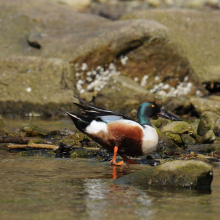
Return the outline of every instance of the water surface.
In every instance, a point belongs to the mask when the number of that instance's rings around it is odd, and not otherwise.
[[[109,220],[122,219],[131,220],[139,219],[166,220],[198,219],[202,220],[213,219],[219,219],[220,213],[220,167],[214,167],[214,179],[212,183],[211,192],[202,192],[186,189],[165,189],[143,188],[123,186],[117,186],[107,183],[102,180],[110,180],[127,174],[139,169],[143,169],[145,165],[128,165],[120,167],[110,166],[108,162],[98,162],[94,159],[79,159],[75,158],[61,159],[56,158],[52,155],[48,156],[40,151],[37,154],[22,156],[18,153],[9,153],[0,146],[0,220],[13,220],[20,219],[24,220],[61,219],[105,219]],[[50,121],[30,120],[29,119],[14,123],[8,119],[7,124],[7,129],[21,127],[21,124],[34,124],[44,128],[45,124],[49,130],[61,129],[65,127],[71,129],[72,123],[68,120],[58,120],[54,122]]]

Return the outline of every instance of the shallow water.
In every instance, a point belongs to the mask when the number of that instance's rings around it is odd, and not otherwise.
[[[150,188],[146,189],[134,187],[122,186],[115,186],[102,181],[108,179],[112,179],[114,171],[119,176],[125,175],[138,169],[142,169],[145,165],[128,165],[121,167],[117,167],[111,166],[107,163],[96,162],[92,159],[59,159],[36,155],[32,157],[23,157],[1,150],[0,155],[0,213],[1,219],[102,219],[187,219],[219,219],[220,211],[220,168],[214,168],[214,178],[210,192],[206,192],[202,193],[197,191],[185,189],[156,189]]]
[[[174,220],[189,219],[219,219],[220,213],[220,167],[214,168],[214,179],[212,183],[211,192],[199,192],[194,190],[184,189],[165,189],[143,188],[123,186],[115,186],[104,181],[119,177],[143,168],[147,165],[128,165],[120,167],[110,166],[109,163],[101,162],[96,162],[95,159],[77,159],[73,158],[65,159],[59,159],[39,153],[32,156],[21,156],[17,153],[10,153],[0,148],[0,220],[29,219],[88,219],[153,219],[157,220],[164,219]],[[61,128],[54,126],[52,121],[51,131]],[[69,122],[61,121],[68,125]]]

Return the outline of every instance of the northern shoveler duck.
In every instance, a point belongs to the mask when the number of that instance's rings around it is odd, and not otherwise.
[[[114,112],[94,105],[86,102],[81,99],[77,97],[81,104],[73,103],[84,111],[84,114],[78,114],[66,112],[70,117],[74,123],[77,129],[79,130],[101,145],[101,146],[114,153],[113,158],[110,163],[113,165],[120,165],[124,163],[123,161],[117,163],[116,158],[117,152],[128,164],[138,163],[126,157],[125,155],[132,156],[132,157],[145,155],[150,153],[156,150],[158,142],[158,136],[157,132],[151,123],[150,118],[154,116],[157,116],[173,120],[174,121],[181,121],[181,119],[174,115],[167,112],[159,107],[156,103],[152,102],[146,102],[142,103],[138,109],[137,114],[138,122],[127,116],[120,114]]]

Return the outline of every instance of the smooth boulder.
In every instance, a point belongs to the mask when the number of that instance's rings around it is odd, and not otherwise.
[[[211,183],[213,179],[213,173],[212,166],[204,162],[192,160],[187,161],[183,161],[177,160],[179,161],[168,162],[160,166],[154,167],[150,167],[150,166],[145,169],[119,178],[113,181],[113,183],[118,184],[125,185],[140,186],[147,187],[145,186],[158,187],[177,187],[195,189],[210,189]]]

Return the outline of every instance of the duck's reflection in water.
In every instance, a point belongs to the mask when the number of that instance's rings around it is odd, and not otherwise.
[[[104,218],[111,219],[115,217],[116,219],[120,219],[120,215],[127,219],[152,219],[153,215],[153,211],[151,209],[152,202],[151,199],[144,190],[126,186],[118,186],[104,182],[100,179],[87,179],[84,184],[86,193],[87,194],[86,199],[86,211],[88,215],[89,215],[91,219],[102,219]]]

